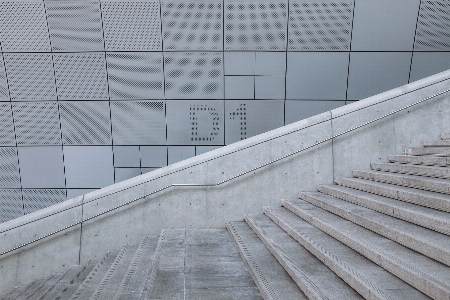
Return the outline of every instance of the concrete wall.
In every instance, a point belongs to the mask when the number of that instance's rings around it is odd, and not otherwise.
[[[245,214],[261,212],[264,205],[278,205],[281,198],[296,197],[300,191],[313,191],[317,184],[331,184],[337,176],[350,176],[353,169],[369,169],[369,162],[384,161],[389,154],[402,154],[405,147],[420,146],[422,141],[438,139],[440,133],[450,129],[450,109],[449,94],[444,94],[418,105],[326,142],[295,155],[216,187],[173,187],[73,227],[54,236],[0,257],[0,291],[4,291],[16,284],[28,282],[34,278],[45,276],[56,270],[64,270],[69,264],[84,263],[91,257],[103,255],[106,250],[118,248],[128,242],[135,242],[143,235],[158,235],[162,228],[200,228],[223,227],[226,221],[241,220]],[[307,119],[271,131],[104,188],[0,225],[0,252],[6,251],[16,246],[98,214],[172,184],[215,184],[313,144],[327,139],[415,102],[448,89],[450,81],[450,70],[425,79]],[[42,219],[42,217],[68,207],[64,212]],[[22,224],[19,228],[8,230]],[[39,220],[28,224],[24,223]]]

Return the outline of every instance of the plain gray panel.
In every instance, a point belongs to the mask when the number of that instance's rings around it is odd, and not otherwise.
[[[63,138],[63,143],[67,145],[107,145],[112,143],[111,138],[110,107],[108,102],[92,101],[83,101],[79,102],[59,102],[60,112],[61,126]]]
[[[111,146],[63,146],[66,179],[67,183],[67,188],[101,188],[110,185],[114,183],[114,179],[113,156]]]
[[[16,145],[14,128],[13,124],[13,120],[11,108],[11,104],[9,103],[0,103],[0,145],[3,146],[14,146]]]
[[[22,191],[23,195],[24,213],[27,214],[47,207],[64,201],[67,199],[66,194],[66,189],[25,189]]]
[[[111,103],[112,128],[114,145],[162,145],[166,144],[166,129],[164,105],[164,101],[115,101]]]
[[[287,0],[261,0],[257,1],[229,0],[224,0],[225,16],[225,50],[262,50],[267,51],[286,50],[288,2]]]
[[[204,154],[205,153],[219,148],[222,146],[196,146],[196,155]]]
[[[102,24],[100,8],[100,3],[97,1],[49,1],[45,0],[45,5],[52,49],[54,51],[68,51],[72,52],[81,51],[103,51],[104,49]]]
[[[141,168],[141,174],[145,174],[146,173],[151,172],[158,169],[159,168]]]
[[[286,71],[286,52],[256,52],[255,75],[280,75],[284,76]]]
[[[348,83],[348,100],[358,100],[407,84],[408,82],[411,58],[411,52],[352,52],[350,58],[350,67]]]
[[[141,175],[141,169],[139,168],[115,168],[115,183],[116,183]]]
[[[141,167],[162,167],[167,166],[167,146],[141,146],[140,149],[141,163]]]
[[[88,193],[93,191],[96,189],[67,189],[67,199],[71,199]]]
[[[299,121],[310,117],[336,108],[345,105],[345,101],[329,101],[307,100],[286,100],[285,105],[285,125]]]
[[[210,52],[206,53],[196,52],[189,52],[171,53],[165,52],[164,57],[165,89],[165,99],[224,99],[223,74],[223,52]]]
[[[185,1],[161,0],[163,41],[165,51],[184,50],[223,50],[223,5],[222,0],[197,0]]]
[[[61,145],[61,135],[58,108],[57,102],[14,102],[12,106],[14,114],[14,121],[16,137],[18,145]]]
[[[169,145],[223,145],[224,137],[224,122],[223,117],[224,107],[223,100],[212,100],[208,101],[192,100],[168,100],[166,104],[167,106],[167,132]]]
[[[285,99],[285,80],[284,76],[255,76],[255,99]]]
[[[155,53],[122,52],[116,53],[107,53],[107,62],[110,100],[135,99],[164,99],[164,90],[163,57],[161,52]]]
[[[8,86],[5,69],[4,65],[3,54],[0,54],[0,101],[8,101],[10,100]]]
[[[450,69],[450,52],[414,52],[413,55],[411,68],[410,79],[409,81],[412,82],[435,74],[446,70]]]
[[[418,20],[414,45],[414,51],[423,51],[450,50],[450,20],[449,16],[450,8],[450,1],[432,0],[422,1],[421,2]]]
[[[19,169],[19,164],[17,155],[17,151],[16,147],[0,147],[0,187],[5,188],[17,188],[21,187]]]
[[[195,146],[169,146],[168,149],[168,165],[173,164],[178,162],[195,156]]]
[[[280,127],[284,125],[284,100],[225,100],[225,113],[226,119],[225,124],[226,128],[225,135],[225,142],[227,145],[256,135]]]
[[[304,99],[345,100],[346,96],[349,56],[348,52],[342,52],[338,53],[332,52],[288,52],[287,57],[286,90],[286,99]]]
[[[113,147],[114,159],[114,166],[117,167],[140,167],[140,157],[139,146],[115,146]]]
[[[69,53],[67,54],[54,54],[54,62],[56,78],[56,82],[58,90],[58,100],[109,100],[106,70],[106,62],[104,53]]]
[[[0,28],[2,43],[2,48],[3,52],[50,52],[50,47],[49,38],[43,1],[2,1],[1,8],[2,21],[0,23]]]
[[[161,33],[160,10],[159,1],[102,1],[101,3],[105,42],[106,51],[120,50],[118,51],[161,51]]]
[[[254,99],[255,80],[253,76],[225,76],[225,99]]]
[[[351,51],[412,51],[414,42],[414,37],[420,0],[380,0],[376,1],[370,0],[356,0],[355,7],[351,47]]]
[[[52,58],[52,54],[4,54],[4,57],[10,92],[11,100],[56,100],[56,89]]]
[[[338,1],[322,1],[312,0],[292,1],[289,1],[289,15],[288,50],[299,50],[297,51],[312,50],[321,51],[350,50],[351,32],[352,28],[354,0]]]
[[[18,147],[19,160],[22,188],[65,188],[64,168],[63,159],[63,155],[61,146],[42,146],[38,147]]]
[[[225,75],[255,75],[255,52],[224,52],[224,63]]]
[[[22,194],[20,189],[0,189],[0,223],[8,221],[24,215],[23,209]]]

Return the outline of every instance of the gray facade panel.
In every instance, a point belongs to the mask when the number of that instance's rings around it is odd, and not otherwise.
[[[114,159],[114,167],[134,167],[132,168],[140,167],[140,157],[139,146],[115,146],[113,147]]]
[[[11,105],[10,103],[0,103],[0,146],[15,146],[16,144],[14,127],[12,114]]]
[[[225,99],[255,99],[255,80],[254,76],[225,76]]]
[[[255,75],[255,61],[256,57],[255,52],[224,52],[224,67],[225,75]]]
[[[0,189],[0,223],[8,221],[24,215],[23,205],[22,198],[22,194],[20,189]]]
[[[23,195],[24,213],[27,214],[47,207],[61,202],[67,200],[66,193],[66,189],[25,189],[22,191]]]
[[[168,164],[173,164],[178,162],[195,156],[195,147],[193,146],[169,146],[168,149]]]
[[[450,52],[414,52],[413,55],[411,68],[410,79],[409,81],[412,82],[443,71],[450,69]]]
[[[286,100],[285,107],[285,125],[299,121],[324,112],[329,111],[338,107],[345,105],[345,101],[325,101],[303,100]]]
[[[140,149],[141,163],[141,167],[151,168],[158,167],[162,167],[167,166],[167,146],[141,146]]]
[[[437,0],[422,0],[420,6],[419,15],[417,23],[416,35],[414,45],[414,51],[446,51],[450,50],[450,20],[449,16],[450,8],[450,2]]]
[[[19,170],[19,165],[17,153],[17,147],[0,147],[0,188],[20,188],[21,186]]]

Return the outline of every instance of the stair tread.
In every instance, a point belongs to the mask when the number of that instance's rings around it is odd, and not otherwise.
[[[450,165],[450,158],[431,155],[416,156],[412,155],[391,155],[393,156],[388,156],[388,160],[392,162],[405,163],[414,164],[433,165],[446,166]]]
[[[428,155],[443,156],[447,157],[450,156],[450,149],[446,147],[415,147],[417,148],[412,148],[404,149],[407,151],[405,151],[407,155],[415,155],[413,156]]]
[[[373,170],[392,173],[407,174],[435,178],[450,178],[450,168],[441,166],[435,166],[415,165],[411,164],[389,163],[371,163],[370,165]]]
[[[437,141],[427,141],[423,142],[423,146],[426,147],[450,147],[450,140],[439,140]]]
[[[82,269],[73,280],[73,281],[66,285],[66,287],[56,296],[55,300],[66,300],[70,299],[72,295],[76,292],[79,287],[87,277],[95,266],[99,263],[100,259],[90,259]]]
[[[58,294],[63,291],[64,288],[82,271],[83,267],[79,265],[72,265],[63,275],[62,274],[58,280],[40,299],[45,300],[51,300],[55,299]]]

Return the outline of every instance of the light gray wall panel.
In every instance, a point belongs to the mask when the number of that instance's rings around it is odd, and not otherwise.
[[[20,189],[0,189],[0,223],[8,221],[24,215],[23,209],[22,194]]]
[[[225,10],[225,18],[224,22],[225,28],[225,50],[266,50],[271,51],[282,50],[286,50],[288,1],[286,0],[262,0],[258,1],[228,0],[224,0]]]
[[[8,86],[6,77],[6,73],[4,65],[3,54],[0,54],[0,101],[8,101],[10,100]]]
[[[255,52],[224,52],[224,67],[225,75],[255,75]]]
[[[446,70],[450,68],[450,52],[414,52],[412,61],[410,78],[410,82],[412,82],[435,74]]]
[[[167,166],[167,146],[141,146],[140,149],[141,163],[141,167],[162,167]]]
[[[288,52],[287,59],[286,90],[286,99],[306,99],[345,100],[346,96],[349,55],[347,52],[334,53],[328,52]]]
[[[161,51],[161,33],[160,10],[159,1],[102,1],[101,3],[105,42],[106,51]]]
[[[88,193],[95,190],[96,189],[67,189],[67,199],[71,199]]]
[[[166,127],[165,118],[164,101],[115,101],[111,103],[112,128],[113,140],[114,145],[162,145],[166,144]]]
[[[60,105],[61,126],[63,138],[63,143],[67,145],[107,145],[112,143],[111,138],[110,107],[108,102],[92,101],[83,101],[79,102],[60,102],[59,107]]]
[[[107,53],[107,62],[110,100],[135,99],[164,99],[164,90],[163,57],[161,52],[155,53],[123,52],[117,53]]]
[[[450,10],[450,1],[434,0],[421,0],[419,15],[417,26],[414,47],[414,51],[423,51],[450,50],[450,20],[449,16]]]
[[[168,165],[173,164],[178,162],[195,156],[195,146],[169,146],[168,149]]]
[[[155,170],[159,168],[141,168],[141,174],[143,174],[154,171]]]
[[[225,99],[254,99],[255,89],[255,81],[254,76],[225,76]]]
[[[139,146],[115,146],[113,147],[114,159],[114,166],[117,167],[140,167],[140,157]]]
[[[4,54],[4,57],[10,92],[11,100],[56,100],[56,92],[54,72],[51,54]]]
[[[376,1],[370,0],[356,0],[355,7],[352,37],[351,48],[352,51],[412,51],[420,0],[380,0]]]
[[[14,116],[14,120],[17,143],[19,145],[61,145],[61,137],[60,126],[57,102],[16,102],[12,104]]]
[[[347,100],[359,100],[400,86],[408,83],[411,58],[411,52],[352,52],[350,58],[350,62]]]
[[[226,100],[225,103],[225,114],[226,118],[225,123],[226,128],[225,135],[225,142],[227,145],[244,139],[279,127],[284,125],[284,100],[278,100]]]
[[[14,127],[11,108],[11,104],[9,103],[0,103],[0,145],[3,146],[16,146]]]
[[[45,5],[52,49],[54,51],[68,51],[72,52],[81,51],[104,51],[102,23],[100,9],[100,3],[97,1],[65,1],[45,0]]]
[[[324,50],[328,51],[339,50],[350,50],[351,35],[352,27],[354,3],[353,0],[339,1],[310,0],[294,1],[289,1],[289,15],[288,50],[314,50],[319,51]]]
[[[198,155],[217,149],[221,147],[222,146],[196,146],[196,155]]]
[[[20,171],[23,188],[65,188],[64,168],[63,161],[63,155],[61,146],[42,146],[40,147],[18,147]]]
[[[114,184],[114,173],[112,147],[110,146],[63,146],[64,155],[64,159],[67,188],[99,188]]]
[[[345,105],[345,101],[335,101],[299,100],[286,100],[285,107],[285,125],[293,123],[304,119],[336,108]]]
[[[115,183],[117,183],[124,180],[141,175],[141,170],[138,166],[138,168],[115,168]]]
[[[0,23],[0,28],[2,43],[2,48],[3,52],[46,52],[50,51],[50,45],[46,18],[44,10],[44,5],[43,1],[2,1],[1,8],[2,21]]]
[[[27,214],[47,207],[61,202],[66,200],[66,189],[25,189],[22,191],[23,195],[24,213]]]
[[[21,187],[19,169],[19,164],[17,154],[17,149],[14,147],[0,147],[0,188],[17,188]]]
[[[200,101],[186,100],[168,100],[166,104],[167,106],[167,132],[169,145],[223,145],[224,139],[223,100]]]
[[[54,59],[56,82],[58,90],[58,100],[108,100],[108,88],[106,72],[106,62],[104,53],[70,53],[66,54],[55,54]]]
[[[223,50],[223,5],[222,0],[195,0],[185,1],[161,0],[163,38],[165,51],[182,50]]]
[[[165,90],[165,99],[224,99],[223,58],[223,52],[218,52],[198,53],[193,52],[183,53],[165,53],[164,56]]]
[[[279,75],[284,76],[286,71],[286,52],[256,52],[255,75]]]
[[[285,80],[284,76],[255,76],[255,99],[285,99]]]

